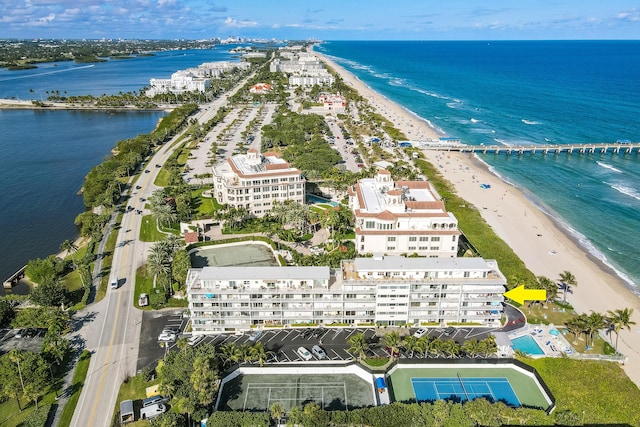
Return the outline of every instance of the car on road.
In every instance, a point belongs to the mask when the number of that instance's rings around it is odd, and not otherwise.
[[[144,307],[149,305],[149,301],[148,294],[144,293],[141,293],[138,301],[140,307]]]
[[[114,278],[111,279],[110,284],[111,289],[117,289],[118,287],[118,279],[114,277]]]
[[[452,335],[456,332],[456,328],[455,328],[451,326],[449,327],[447,327],[444,331],[444,335],[447,336],[447,337]]]
[[[314,345],[311,350],[312,353],[320,360],[327,358],[326,352],[318,345]]]
[[[173,342],[176,340],[176,336],[175,333],[174,333],[163,331],[158,337],[158,341],[161,342]]]
[[[18,329],[14,336],[14,337],[19,339],[23,337],[25,333],[26,332],[22,329]]]
[[[254,342],[258,340],[262,334],[262,331],[260,330],[256,330],[252,332],[251,332],[249,337],[249,341]]]
[[[428,333],[428,329],[426,328],[420,328],[414,332],[413,336],[417,338],[420,338],[424,336]]]
[[[306,348],[301,346],[301,347],[298,348],[296,352],[303,360],[307,361],[311,360],[313,356],[312,355]]]
[[[151,171],[147,169],[146,168],[144,172],[147,173],[149,173]]]

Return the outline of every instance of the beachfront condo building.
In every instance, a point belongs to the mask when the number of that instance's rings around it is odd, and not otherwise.
[[[252,216],[263,217],[273,206],[274,201],[283,202],[287,200],[292,200],[301,204],[305,204],[305,179],[300,170],[293,167],[276,153],[269,152],[261,153],[254,149],[250,149],[246,154],[235,155],[218,164],[213,167],[214,196],[219,203],[237,207],[245,207]]]
[[[361,253],[396,255],[404,254],[431,257],[457,257],[459,233],[457,220],[453,214],[446,211],[444,204],[439,195],[428,181],[400,181],[394,182],[387,170],[382,169],[378,171],[374,178],[360,179],[358,183],[348,189],[349,205],[355,216],[356,250]]]
[[[344,260],[339,269],[332,270],[328,266],[266,267],[203,267],[189,270],[186,284],[193,334],[199,334],[242,331],[257,327],[289,327],[319,325],[436,325],[444,326],[455,322],[491,326],[500,326],[506,280],[495,261],[478,258],[409,258],[393,256]]]

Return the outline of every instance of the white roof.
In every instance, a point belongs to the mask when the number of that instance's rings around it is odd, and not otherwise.
[[[330,277],[330,268],[327,266],[292,266],[282,267],[266,266],[246,267],[235,267],[206,267],[202,268],[199,276],[201,280],[284,280],[288,279],[293,280],[328,280]]]
[[[356,258],[354,261],[356,271],[369,271],[384,270],[391,271],[408,270],[448,271],[457,270],[493,270],[494,268],[489,265],[485,259],[473,257],[468,258],[464,257],[460,258],[409,258],[398,256],[376,256],[369,258]]]

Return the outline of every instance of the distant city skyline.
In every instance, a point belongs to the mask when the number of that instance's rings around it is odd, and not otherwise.
[[[140,39],[204,39],[234,36],[253,38],[344,40],[484,40],[595,39],[640,39],[640,4],[634,0],[557,0],[553,2],[538,0],[522,0],[511,2],[500,0],[451,0],[446,2],[405,0],[345,0],[305,1],[223,0],[212,3],[208,0],[0,0],[3,10],[0,20],[0,38],[51,38],[86,39],[107,38]]]

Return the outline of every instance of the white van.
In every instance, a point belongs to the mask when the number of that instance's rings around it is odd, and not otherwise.
[[[140,409],[140,419],[150,419],[160,415],[164,413],[167,409],[165,405],[161,403],[157,403]]]

